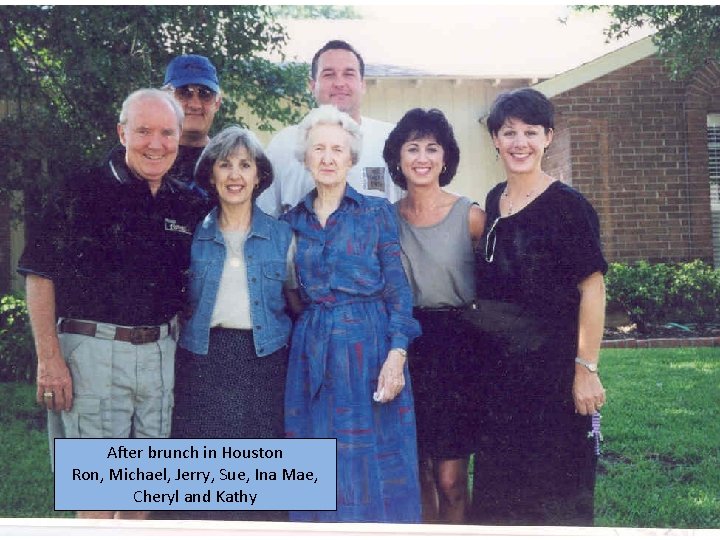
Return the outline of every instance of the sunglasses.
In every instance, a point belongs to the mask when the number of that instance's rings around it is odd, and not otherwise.
[[[199,86],[195,88],[187,86],[182,86],[174,89],[174,94],[177,99],[181,101],[190,101],[196,93],[201,102],[208,103],[215,99],[216,95],[216,92],[204,86]]]
[[[494,259],[494,255],[497,238],[496,226],[501,218],[499,217],[494,220],[494,221],[488,232],[486,237],[485,250],[485,261],[488,263],[492,263]]]

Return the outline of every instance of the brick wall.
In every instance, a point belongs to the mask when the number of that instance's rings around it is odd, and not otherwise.
[[[553,176],[558,179],[572,185],[572,169],[571,150],[571,132],[567,127],[557,126],[554,132],[553,140],[549,149],[544,158],[543,168],[547,171],[552,171]]]
[[[720,111],[720,99],[716,91],[720,83],[720,72],[715,65],[708,65],[689,82],[673,82],[667,76],[661,61],[654,57],[649,57],[554,97],[557,135],[547,154],[545,165],[547,171],[569,182],[589,199],[600,215],[604,248],[608,260],[630,262],[640,259],[655,261],[680,261],[700,258],[708,262],[712,261],[712,238],[707,165],[706,113]]]

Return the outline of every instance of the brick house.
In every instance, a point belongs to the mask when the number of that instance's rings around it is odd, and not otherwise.
[[[445,112],[454,127],[463,156],[452,190],[483,203],[488,190],[503,176],[485,128],[477,119],[482,119],[499,92],[530,84],[550,97],[557,107],[556,136],[546,158],[545,168],[555,176],[570,183],[587,196],[600,215],[605,252],[609,261],[683,261],[699,258],[720,267],[720,199],[717,186],[709,181],[720,178],[720,68],[709,63],[687,82],[671,81],[649,37],[604,54],[595,53],[585,64],[575,57],[564,60],[564,71],[545,68],[545,63],[558,59],[550,52],[536,50],[532,63],[519,54],[512,57],[523,62],[515,66],[501,55],[476,55],[493,64],[473,67],[475,74],[445,74],[380,64],[387,50],[382,42],[373,58],[374,35],[399,34],[402,29],[390,21],[372,21],[372,32],[367,21],[298,21],[294,43],[304,45],[307,51],[296,51],[296,57],[305,62],[324,41],[342,35],[367,55],[367,92],[363,104],[364,115],[394,122],[410,107],[437,107]],[[0,294],[23,286],[14,269],[23,245],[23,229],[11,227],[9,201],[0,195]],[[547,44],[553,51],[567,51],[570,44],[580,43],[574,33],[560,41]],[[489,41],[476,50],[488,50],[497,40],[490,25],[485,34],[472,34]],[[573,28],[555,24],[546,35],[560,37]],[[418,36],[416,27],[407,27],[403,36]],[[498,62],[508,71],[500,73]],[[260,134],[265,143],[270,134]],[[717,144],[707,141],[717,136]]]
[[[546,170],[570,183],[589,198],[600,216],[604,247],[608,260],[630,262],[642,259],[652,261],[685,261],[697,258],[720,265],[720,209],[716,183],[711,190],[711,174],[717,175],[720,155],[713,147],[719,121],[713,113],[720,113],[720,68],[713,62],[708,63],[687,81],[671,81],[649,37],[535,86],[553,100],[557,112],[555,139],[547,155]]]

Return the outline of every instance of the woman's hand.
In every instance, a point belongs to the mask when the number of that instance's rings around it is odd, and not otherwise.
[[[590,415],[600,411],[600,408],[605,404],[606,396],[604,388],[597,373],[592,373],[584,367],[577,365],[573,385],[573,396],[576,413],[583,415]]]
[[[406,354],[402,351],[398,349],[391,349],[382,367],[379,375],[377,388],[374,397],[375,401],[382,403],[386,403],[391,401],[401,392],[405,385],[404,374],[404,367],[406,359]]]
[[[580,296],[577,357],[597,363],[600,349],[604,326],[605,302],[605,293],[604,278],[601,272],[595,272],[579,283],[578,288]],[[576,364],[573,386],[573,397],[576,411],[582,415],[590,415],[598,411],[605,404],[605,392],[598,374],[590,371],[584,365]]]

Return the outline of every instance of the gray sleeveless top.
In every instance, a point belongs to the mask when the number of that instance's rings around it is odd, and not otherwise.
[[[469,210],[474,203],[466,197],[460,197],[453,205],[446,217],[437,224],[426,227],[416,227],[410,224],[400,215],[398,203],[394,204],[399,226],[402,262],[414,295],[414,306],[434,308],[458,306],[470,303],[475,297],[476,290],[473,249],[468,220]]]

